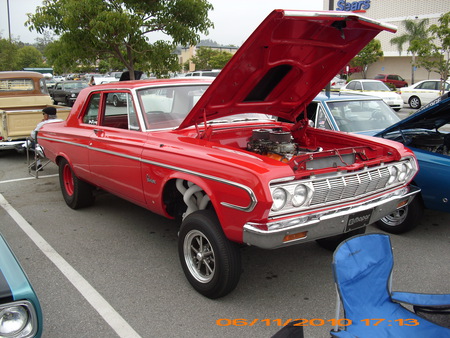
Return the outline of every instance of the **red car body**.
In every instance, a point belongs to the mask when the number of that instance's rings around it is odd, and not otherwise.
[[[374,79],[379,80],[385,83],[389,83],[393,85],[397,88],[407,87],[408,85],[407,81],[400,76],[395,74],[379,74],[374,77]]]
[[[76,208],[93,203],[92,188],[101,188],[166,217],[182,219],[179,244],[180,261],[188,280],[197,291],[210,298],[221,297],[233,290],[239,279],[240,271],[239,244],[247,244],[269,249],[316,240],[338,240],[364,230],[365,226],[376,221],[408,202],[418,192],[407,186],[418,169],[412,152],[399,143],[386,140],[312,128],[302,115],[307,105],[341,68],[380,31],[394,29],[354,14],[330,12],[309,12],[276,10],[270,14],[238,51],[214,81],[206,78],[128,81],[90,87],[82,90],[67,121],[44,126],[38,133],[38,141],[45,155],[60,167],[60,181],[64,197],[69,207]],[[123,107],[108,106],[108,95],[126,95]]]

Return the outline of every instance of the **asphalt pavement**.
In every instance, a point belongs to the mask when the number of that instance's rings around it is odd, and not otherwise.
[[[332,253],[312,243],[270,251],[249,247],[242,248],[243,273],[236,290],[224,298],[212,301],[196,293],[185,279],[178,259],[177,246],[178,224],[109,194],[100,194],[92,207],[75,211],[66,206],[60,191],[56,165],[49,164],[38,180],[28,175],[25,155],[9,152],[0,152],[0,231],[7,240],[27,273],[40,299],[44,314],[44,338],[113,337],[272,337],[289,319],[306,318],[309,324],[305,329],[305,337],[328,337],[334,315],[336,297],[331,268]],[[391,235],[395,258],[393,290],[436,293],[450,293],[450,214],[427,210],[417,229],[402,235]],[[382,232],[373,226],[369,226],[367,232]]]

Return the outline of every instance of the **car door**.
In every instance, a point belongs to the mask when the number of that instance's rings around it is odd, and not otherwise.
[[[58,94],[59,93],[62,91],[63,85],[62,83],[57,83],[53,90],[52,91],[52,95],[53,101],[60,102]]]
[[[92,178],[96,184],[106,190],[133,202],[140,205],[144,205],[144,201],[141,178],[141,155],[143,145],[147,138],[147,134],[142,132],[137,116],[134,103],[130,92],[121,91],[121,94],[126,96],[125,103],[117,107],[106,103],[113,100],[109,97],[117,93],[117,90],[113,92],[104,92],[101,96],[98,120],[91,136],[89,151],[89,165]]]
[[[416,87],[417,91],[417,95],[418,95],[421,101],[422,105],[428,104],[430,102],[439,96],[439,81],[424,81]]]

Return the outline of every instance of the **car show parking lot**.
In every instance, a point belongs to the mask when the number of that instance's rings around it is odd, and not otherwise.
[[[6,151],[0,154],[0,230],[20,261],[38,295],[44,314],[44,337],[162,337],[272,337],[288,319],[306,318],[312,325],[305,327],[305,337],[327,337],[332,326],[329,320],[334,318],[335,292],[331,268],[332,253],[312,243],[269,251],[250,247],[241,247],[243,272],[239,285],[231,294],[217,300],[211,300],[198,294],[185,279],[178,260],[177,247],[178,224],[107,193],[98,193],[95,206],[79,210],[71,210],[65,203],[61,194],[56,165],[48,165],[38,180],[28,175],[25,154]],[[391,235],[395,260],[393,289],[413,292],[450,293],[450,214],[427,210],[420,224],[416,229],[402,235]],[[367,232],[381,232],[376,227],[369,226]]]

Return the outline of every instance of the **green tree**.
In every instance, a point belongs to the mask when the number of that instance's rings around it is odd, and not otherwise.
[[[430,26],[429,31],[431,35],[431,39],[434,43],[431,44],[431,50],[436,56],[437,62],[433,65],[434,69],[433,70],[440,74],[441,80],[441,94],[444,90],[444,81],[448,80],[450,69],[450,12],[447,12],[440,17],[438,21],[439,25],[434,24]]]
[[[15,65],[16,56],[18,48],[17,44],[6,39],[0,38],[0,71],[7,71],[16,70]]]
[[[228,52],[224,52],[207,47],[199,47],[196,52],[196,55],[191,58],[192,63],[195,63],[195,70],[204,69],[212,69],[223,68],[225,65],[231,58],[233,54]]]
[[[211,58],[215,55],[217,55],[217,51],[212,49],[213,48],[205,47],[199,47],[196,51],[195,56],[191,57],[191,62],[195,64],[195,69],[197,70],[204,69],[208,69],[212,68],[210,64],[210,62]]]
[[[150,1],[134,0],[45,0],[42,7],[36,7],[36,14],[29,14],[26,24],[30,29],[42,34],[47,29],[53,30],[55,34],[60,35],[60,45],[64,48],[58,56],[64,59],[60,64],[67,65],[67,60],[71,59],[73,63],[82,64],[92,63],[113,57],[121,61],[124,67],[129,70],[133,79],[135,70],[152,71],[157,74],[161,74],[168,69],[176,70],[179,66],[177,62],[177,56],[171,52],[177,44],[186,45],[192,45],[198,42],[200,33],[207,34],[208,29],[214,25],[208,18],[208,11],[212,9],[212,5],[205,0],[154,0]],[[160,41],[150,44],[148,34],[161,31],[172,38],[172,42]]]
[[[222,69],[231,58],[233,55],[232,53],[223,51],[221,52],[220,52],[216,55],[212,56],[210,62],[212,68],[217,69]]]
[[[399,36],[395,37],[390,40],[391,44],[396,45],[400,55],[403,50],[403,45],[409,42],[408,52],[411,52],[412,56],[411,77],[411,84],[414,84],[414,72],[416,65],[417,46],[421,44],[426,43],[428,37],[427,28],[429,21],[428,19],[423,19],[418,21],[416,20],[404,20],[402,23],[406,31],[405,33]]]
[[[43,56],[39,50],[32,46],[26,46],[19,49],[16,54],[16,58],[15,67],[20,70],[27,67],[43,67]]]
[[[379,40],[373,39],[352,59],[350,63],[352,67],[360,67],[364,78],[366,78],[367,71],[369,66],[374,63],[378,61],[383,56],[383,52],[381,48],[381,44]]]

